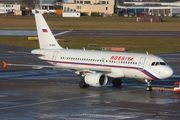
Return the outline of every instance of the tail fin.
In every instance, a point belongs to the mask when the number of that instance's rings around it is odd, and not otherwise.
[[[35,17],[36,25],[38,36],[39,41],[40,49],[45,49],[43,48],[48,49],[63,49],[57,42],[51,31],[44,18],[42,15],[43,14],[37,13],[35,13]]]

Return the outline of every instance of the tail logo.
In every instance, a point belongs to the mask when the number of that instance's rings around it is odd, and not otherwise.
[[[46,28],[42,28],[43,33],[48,33],[48,30]]]

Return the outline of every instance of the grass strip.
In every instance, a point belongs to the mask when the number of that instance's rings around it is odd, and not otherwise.
[[[147,50],[150,54],[169,53],[175,53],[180,52],[180,39],[178,38],[168,38],[148,37],[106,37],[96,37],[88,36],[90,37],[84,36],[75,36],[77,37],[71,36],[58,36],[57,39],[60,39],[59,42],[62,47],[74,48],[75,49],[81,49],[84,47],[87,49],[100,50],[101,47],[124,47],[129,52],[136,52],[145,53]],[[0,44],[6,44],[10,45],[23,47],[30,48],[39,48],[39,46],[38,41],[29,41],[28,42],[27,37],[15,36],[1,36],[0,39]],[[97,44],[97,47],[88,47],[88,44]],[[61,41],[62,39],[66,41]]]
[[[90,17],[70,18],[64,18],[58,15],[45,15],[44,17],[52,30],[67,30],[71,29],[78,30],[128,30],[147,31],[180,31],[180,18],[167,17],[163,17],[163,22],[152,22],[154,23],[146,22],[135,22],[135,18],[133,17],[128,18],[122,17]],[[12,30],[36,30],[34,16],[22,16],[6,15],[2,14],[4,15],[0,15],[0,23],[1,29]]]

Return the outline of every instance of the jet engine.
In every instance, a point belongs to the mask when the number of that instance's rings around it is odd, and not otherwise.
[[[91,74],[87,74],[84,79],[86,84],[90,85],[91,86],[98,87],[106,85],[108,80],[107,76],[101,73],[89,73]]]

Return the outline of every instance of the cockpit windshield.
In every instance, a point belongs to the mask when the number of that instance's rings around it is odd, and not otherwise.
[[[159,62],[161,66],[162,65],[166,65],[166,63],[164,62]]]
[[[167,65],[165,62],[152,62],[151,66],[153,66],[164,65],[164,66]]]

